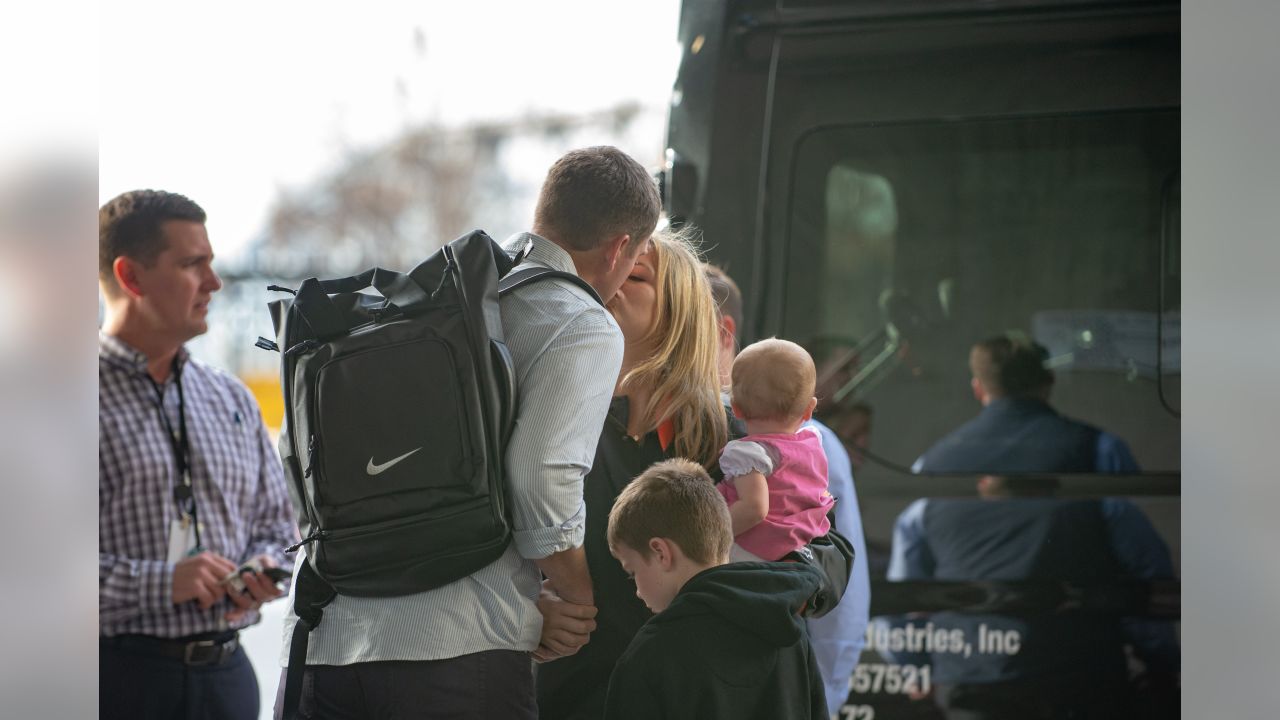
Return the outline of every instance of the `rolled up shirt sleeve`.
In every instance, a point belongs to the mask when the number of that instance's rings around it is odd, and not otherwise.
[[[531,559],[540,559],[555,553],[582,545],[585,533],[585,503],[582,503],[577,512],[567,520],[554,526],[538,527],[525,530],[515,530],[513,534],[518,550],[522,556]]]
[[[536,560],[583,544],[586,514],[583,498],[583,482],[594,461],[596,447],[614,389],[622,359],[623,341],[617,326],[601,307],[579,313],[534,356],[519,380],[517,421],[505,453],[515,544],[522,557]]]

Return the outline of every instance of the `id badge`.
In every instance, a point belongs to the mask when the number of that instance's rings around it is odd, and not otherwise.
[[[167,562],[172,565],[177,563],[196,552],[195,524],[190,517],[182,517],[172,521],[169,536]]]

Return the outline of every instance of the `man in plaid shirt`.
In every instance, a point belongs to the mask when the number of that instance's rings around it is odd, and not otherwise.
[[[222,283],[213,269],[204,211],[185,196],[157,191],[131,191],[112,200],[100,209],[99,279],[106,313],[99,337],[99,533],[100,713],[101,718],[253,718],[258,715],[259,693],[255,673],[238,641],[237,631],[258,621],[258,606],[283,594],[266,572],[236,570],[250,561],[263,569],[286,566],[281,550],[296,540],[296,529],[280,464],[252,395],[236,378],[190,358],[183,343],[205,332],[208,303]]]

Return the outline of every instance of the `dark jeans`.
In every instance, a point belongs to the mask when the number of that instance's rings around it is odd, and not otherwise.
[[[347,666],[308,665],[304,673],[299,715],[309,720],[536,720],[538,715],[534,695],[531,659],[527,653],[507,650],[493,650],[437,661],[393,661],[360,663]],[[283,672],[277,697],[275,717],[280,719],[285,677]]]
[[[100,645],[99,668],[99,718],[106,720],[257,720],[259,709],[259,688],[253,668],[242,647],[220,665],[196,667],[184,665],[181,660]]]

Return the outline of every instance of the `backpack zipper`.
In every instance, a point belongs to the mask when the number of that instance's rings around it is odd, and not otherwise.
[[[329,535],[328,531],[317,529],[294,545],[285,548],[284,553],[293,553],[303,546],[318,540],[322,540]]]

